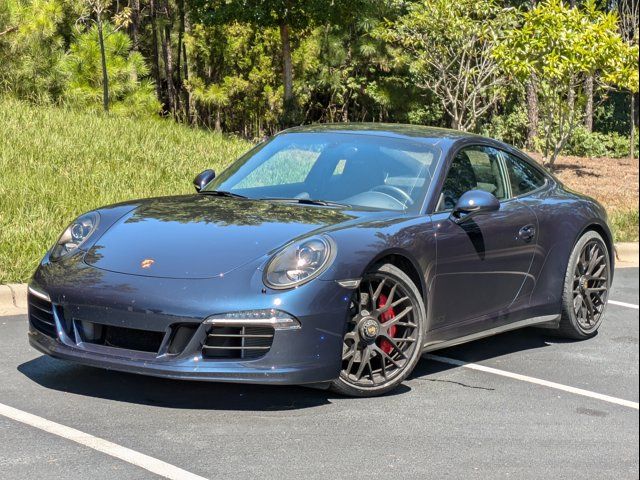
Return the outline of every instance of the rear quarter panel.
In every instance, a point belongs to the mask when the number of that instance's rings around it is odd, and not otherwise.
[[[535,252],[531,271],[536,277],[536,284],[530,296],[532,315],[542,315],[559,314],[561,307],[563,286],[570,254],[576,242],[586,230],[595,228],[605,235],[605,241],[609,247],[612,266],[614,259],[612,238],[607,222],[606,211],[599,203],[588,197],[568,189],[555,180],[548,187],[527,197],[522,198],[523,202],[529,205],[537,215],[539,227],[537,247]]]

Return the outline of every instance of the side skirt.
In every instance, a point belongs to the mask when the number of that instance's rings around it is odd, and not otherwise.
[[[559,327],[560,315],[547,315],[545,316],[540,316],[527,319],[468,335],[451,340],[429,343],[423,345],[423,353],[434,351],[440,349],[454,346],[484,338],[513,330],[531,326],[553,329]]]

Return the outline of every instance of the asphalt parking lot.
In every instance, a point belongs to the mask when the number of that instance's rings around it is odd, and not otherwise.
[[[496,369],[487,372],[424,358],[403,388],[383,398],[351,399],[312,389],[180,382],[106,371],[70,364],[40,355],[26,344],[27,316],[0,316],[0,479],[44,478],[143,479],[158,477],[153,470],[169,478],[346,478],[623,478],[638,478],[639,385],[638,380],[638,268],[618,269],[610,299],[637,306],[610,304],[605,322],[596,338],[583,342],[564,342],[533,329],[514,332],[438,352],[439,356]],[[519,374],[517,378],[504,376],[504,372]],[[105,450],[123,453],[111,457]],[[561,385],[540,385],[543,380]],[[587,391],[575,393],[571,387]]]

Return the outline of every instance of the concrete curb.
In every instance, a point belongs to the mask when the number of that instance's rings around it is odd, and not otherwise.
[[[6,285],[0,285],[0,315],[14,315],[26,313],[27,308],[27,284],[8,284]],[[616,253],[616,268],[630,268],[639,266],[639,243],[635,242],[617,243],[615,247]]]
[[[27,284],[8,284],[6,285],[0,285],[0,315],[4,316],[9,315],[18,315],[26,313],[27,309]]]
[[[616,253],[616,260],[617,258],[616,266],[620,268],[639,267],[639,243],[635,242],[622,242],[615,245]]]

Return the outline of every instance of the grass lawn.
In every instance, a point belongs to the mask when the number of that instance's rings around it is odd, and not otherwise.
[[[170,121],[157,119],[139,120],[79,113],[52,107],[36,107],[12,100],[0,98],[0,283],[27,282],[42,256],[72,219],[79,214],[100,206],[128,199],[193,192],[192,179],[201,170],[211,167],[219,171],[251,146],[248,142],[237,138],[189,128]],[[638,161],[589,159],[560,158],[558,175],[568,186],[597,197],[608,208],[617,241],[638,241]]]
[[[192,178],[208,166],[219,170],[250,147],[248,142],[232,137],[194,129],[161,119],[136,120],[79,113],[51,107],[34,107],[14,100],[0,99],[0,283],[27,282],[44,253],[55,241],[65,227],[79,214],[99,206],[136,198],[193,192]]]

